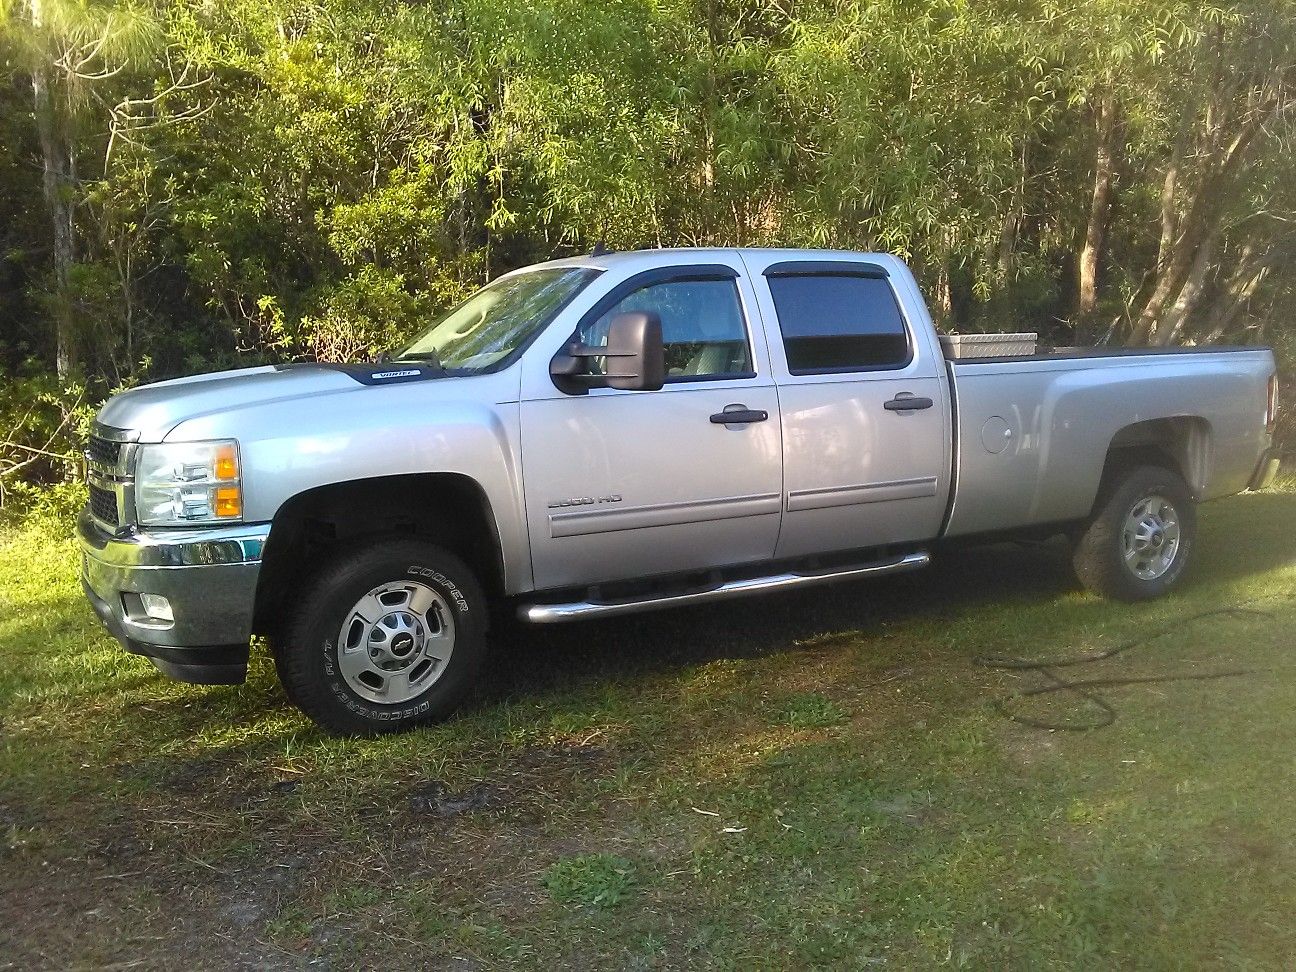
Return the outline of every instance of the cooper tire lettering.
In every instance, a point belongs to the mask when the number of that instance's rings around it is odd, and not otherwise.
[[[418,538],[380,538],[341,549],[320,566],[290,609],[283,636],[272,639],[276,667],[289,698],[323,728],[346,734],[375,735],[446,717],[465,699],[485,657],[485,619],[477,606],[486,600],[471,569],[454,554]],[[338,633],[356,602],[378,586],[400,584],[403,578],[415,579],[433,590],[443,601],[442,610],[453,614],[454,646],[440,676],[416,695],[393,696],[393,705],[383,705],[381,692],[373,700],[360,697],[343,667],[343,647]],[[358,642],[356,647],[363,652],[368,647]],[[344,656],[348,667],[353,658]]]
[[[470,609],[468,601],[455,583],[443,574],[435,570],[417,565],[412,565],[408,568],[407,575],[420,577],[428,579],[442,586],[455,602],[459,613],[467,613]]]

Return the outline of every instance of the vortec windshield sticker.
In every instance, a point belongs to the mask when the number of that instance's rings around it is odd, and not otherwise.
[[[429,366],[393,367],[389,366],[385,369],[373,363],[299,362],[276,365],[276,370],[284,371],[293,370],[326,370],[339,372],[364,385],[391,384],[442,378],[447,377],[447,373],[442,369]]]
[[[384,379],[406,377],[421,375],[422,371],[416,370],[405,370],[381,372],[374,373],[371,377],[375,379]]]

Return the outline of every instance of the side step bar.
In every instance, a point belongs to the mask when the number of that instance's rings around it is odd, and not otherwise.
[[[805,573],[791,572],[726,582],[715,587],[696,591],[613,601],[581,601],[553,604],[522,604],[518,610],[519,619],[530,623],[545,624],[597,617],[609,617],[651,610],[702,603],[723,599],[785,590],[830,582],[911,571],[926,566],[930,561],[930,555],[925,550],[906,554],[893,560],[823,572]]]

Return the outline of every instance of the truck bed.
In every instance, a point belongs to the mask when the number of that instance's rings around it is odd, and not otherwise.
[[[952,394],[955,450],[953,498],[943,534],[950,537],[1079,520],[1089,515],[1109,449],[1163,442],[1200,501],[1245,490],[1264,446],[1264,402],[1274,358],[1267,347],[1205,347],[1183,348],[1065,348],[1032,355],[946,360]]]

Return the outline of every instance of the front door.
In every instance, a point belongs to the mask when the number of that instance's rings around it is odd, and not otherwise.
[[[759,337],[749,325],[752,292],[731,265],[719,264],[702,267],[659,268],[627,278],[583,316],[576,332],[580,343],[599,346],[611,316],[626,311],[653,311],[661,316],[667,361],[667,383],[659,391],[624,391],[600,388],[573,395],[550,393],[521,402],[522,466],[536,589],[578,586],[771,559],[777,541],[781,503],[781,446],[778,400]],[[726,411],[742,421],[724,422]]]
[[[864,260],[782,261],[774,254],[747,257],[767,324],[767,335],[780,396],[784,452],[784,515],[777,553],[780,558],[834,551],[923,542],[938,536],[949,492],[951,434],[942,360],[930,337],[931,327],[916,328],[903,313],[894,287],[912,284],[902,264]]]

